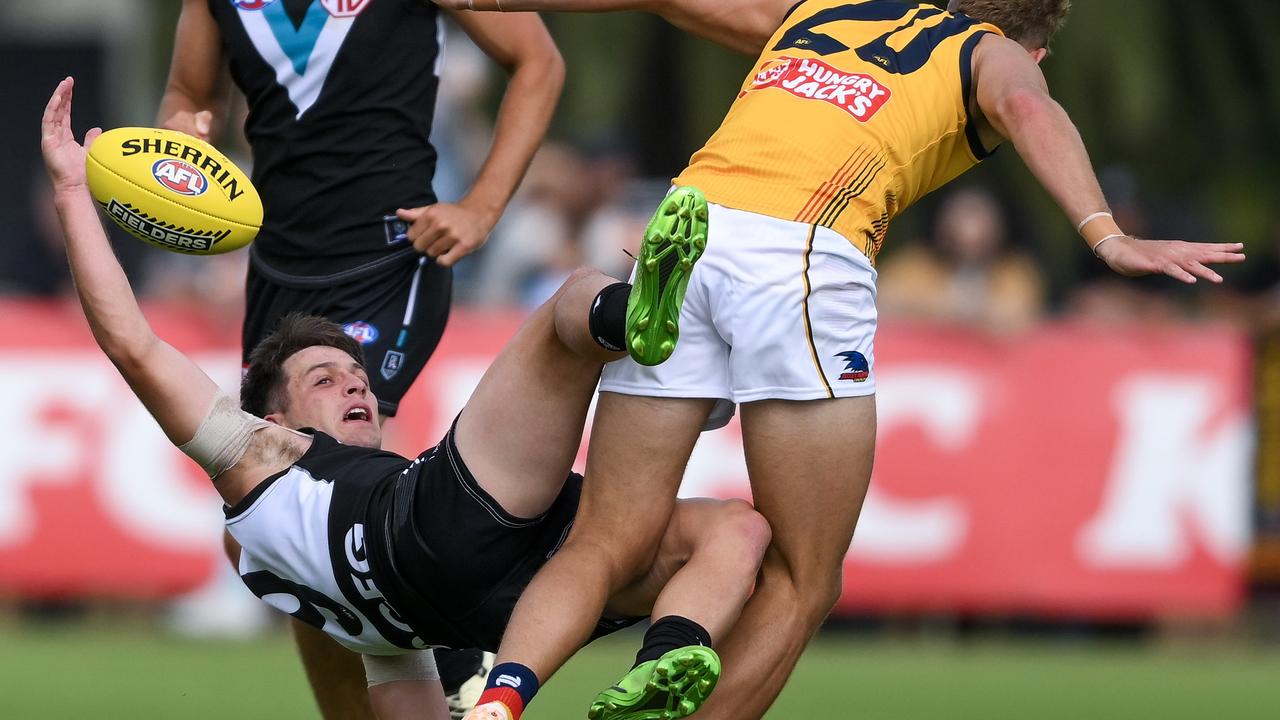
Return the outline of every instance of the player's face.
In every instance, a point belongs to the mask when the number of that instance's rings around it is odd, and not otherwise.
[[[377,400],[369,388],[368,377],[363,367],[349,355],[338,348],[323,346],[314,346],[303,349],[288,358],[283,367],[286,379],[287,410],[267,418],[292,429],[310,427],[324,432],[345,444],[367,447],[380,447],[381,437]]]

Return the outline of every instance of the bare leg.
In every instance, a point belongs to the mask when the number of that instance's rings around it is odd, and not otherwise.
[[[607,604],[609,614],[626,617],[649,615],[655,620],[672,615],[681,615],[701,625],[717,643],[724,638],[735,622],[754,585],[761,560],[771,538],[768,523],[749,504],[742,500],[719,501],[705,499],[679,500],[654,563],[642,579],[613,596]],[[715,603],[708,603],[707,598],[715,598]]]
[[[326,720],[372,720],[375,716],[369,701],[363,664],[359,655],[343,647],[322,631],[292,618],[290,624],[294,638],[306,675],[322,717]],[[223,540],[224,550],[233,568],[237,569],[241,548],[234,538],[224,529]]]
[[[537,575],[517,604],[498,655],[498,662],[518,662],[528,667],[544,682],[587,641],[610,596],[635,581],[652,565],[672,513],[676,492],[690,453],[714,401],[701,399],[662,399],[601,393],[588,458],[587,477],[577,518],[566,544]]]
[[[488,369],[460,415],[455,436],[459,452],[480,485],[510,514],[529,518],[544,512],[559,494],[579,448],[586,416],[604,360],[622,357],[623,353],[609,353],[592,341],[587,325],[591,304],[601,289],[617,281],[594,271],[576,271],[560,290],[529,318]]]
[[[842,568],[870,478],[874,450],[875,406],[873,397],[800,402],[766,401],[742,406],[744,444],[756,508],[769,520],[773,539],[763,563],[759,582],[737,625],[720,647],[725,673],[718,688],[697,716],[703,720],[748,720],[762,717],[779,694],[806,645],[838,599],[842,588]]]
[[[296,620],[291,620],[294,638],[316,701],[325,720],[373,720],[375,716],[369,700],[363,664],[359,655],[343,647],[320,629]]]

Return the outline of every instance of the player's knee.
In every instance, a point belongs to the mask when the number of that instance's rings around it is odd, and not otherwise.
[[[726,543],[735,549],[745,564],[749,564],[752,575],[758,569],[771,540],[772,534],[768,521],[749,502],[736,499],[723,502],[717,511],[715,534],[717,543]]]
[[[598,270],[588,267],[578,267],[571,272],[569,276],[563,284],[566,288],[585,278],[601,274]]]
[[[568,277],[562,284],[556,293],[557,297],[569,294],[574,287],[580,283],[586,282],[590,278],[603,276],[599,271],[593,268],[585,267],[579,267],[572,271]]]

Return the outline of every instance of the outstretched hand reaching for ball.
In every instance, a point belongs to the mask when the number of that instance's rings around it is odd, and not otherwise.
[[[59,83],[45,109],[41,125],[41,146],[46,168],[55,192],[74,191],[81,188],[87,190],[85,165],[87,149],[102,132],[100,128],[93,128],[86,133],[83,145],[77,142],[71,128],[71,112],[74,78],[68,77]]]

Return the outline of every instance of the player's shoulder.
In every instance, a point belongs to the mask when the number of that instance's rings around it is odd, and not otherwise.
[[[996,33],[987,33],[980,38],[974,49],[971,61],[975,85],[981,83],[983,78],[991,74],[1000,77],[1041,77],[1036,62],[1026,48],[1016,41]]]

